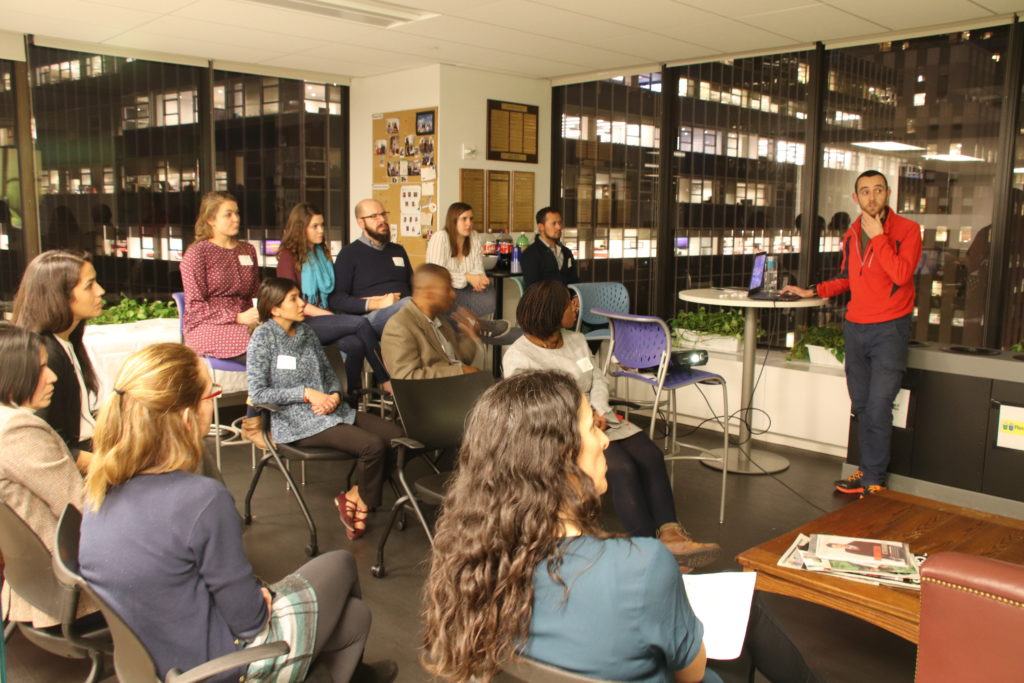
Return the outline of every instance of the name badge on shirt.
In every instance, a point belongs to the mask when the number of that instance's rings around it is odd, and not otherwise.
[[[240,265],[245,266],[253,266],[254,264],[253,260],[251,256],[247,254],[242,254],[238,256]]]
[[[589,357],[584,357],[576,360],[576,363],[582,372],[588,372],[594,369],[591,361]]]
[[[277,369],[288,370],[295,370],[297,366],[296,356],[278,355],[277,360]]]
[[[404,259],[398,256],[394,256],[392,260],[393,260],[393,264],[397,267],[404,268],[405,264]]]

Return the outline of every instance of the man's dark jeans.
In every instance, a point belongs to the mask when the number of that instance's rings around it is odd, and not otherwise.
[[[864,474],[863,485],[884,484],[890,457],[893,403],[900,389],[906,365],[911,331],[911,315],[881,323],[860,324],[846,321],[844,325],[845,353],[845,370],[853,413],[858,417],[859,431],[860,468]]]

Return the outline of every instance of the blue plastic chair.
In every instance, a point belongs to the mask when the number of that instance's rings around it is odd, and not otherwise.
[[[213,398],[214,411],[213,422],[210,429],[214,436],[215,452],[215,457],[218,469],[221,469],[221,446],[242,443],[241,430],[236,424],[239,420],[229,425],[221,425],[219,418],[219,398]],[[211,370],[212,381],[217,382],[217,371],[228,372],[246,372],[246,366],[239,362],[207,356],[202,356],[203,360],[207,363]],[[185,296],[183,292],[176,292],[171,294],[179,312],[179,328],[182,344],[184,341]],[[255,446],[251,445],[251,452],[252,468],[256,467]],[[231,435],[228,439],[222,440],[223,431]]]
[[[679,460],[698,460],[722,463],[720,523],[724,523],[724,513],[729,441],[729,415],[726,382],[722,376],[705,370],[671,367],[671,334],[665,322],[658,317],[635,315],[600,309],[593,313],[606,317],[610,321],[611,339],[609,352],[604,365],[606,374],[613,356],[619,365],[610,375],[638,381],[651,387],[654,393],[649,431],[649,436],[653,441],[662,393],[668,391],[668,408],[666,417],[670,422],[668,432],[671,446],[666,453],[665,459],[670,465],[670,480],[674,487],[674,461]],[[677,419],[675,393],[677,389],[697,384],[718,384],[722,390],[722,413],[720,418],[723,429],[723,448],[721,456],[713,456],[701,449],[677,442]],[[695,456],[676,455],[677,446],[700,452]]]
[[[570,289],[578,296],[580,304],[580,313],[577,318],[576,331],[580,332],[584,323],[590,327],[598,327],[584,334],[586,340],[601,341],[610,339],[610,332],[609,321],[606,316],[598,313],[598,309],[617,313],[628,314],[630,306],[629,292],[621,282],[594,282],[569,285]]]

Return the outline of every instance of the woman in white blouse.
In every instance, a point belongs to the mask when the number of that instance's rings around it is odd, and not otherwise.
[[[457,295],[456,306],[465,306],[481,319],[493,314],[495,310],[495,291],[484,271],[481,239],[473,227],[473,208],[464,202],[455,202],[448,208],[444,229],[433,234],[428,243],[426,257],[427,262],[442,266],[451,273],[452,283]]]
[[[627,532],[632,536],[656,536],[673,553],[682,567],[697,568],[713,562],[721,551],[717,544],[695,542],[680,526],[662,452],[643,430],[619,418],[610,407],[607,379],[591,353],[584,336],[567,328],[574,327],[576,312],[568,289],[559,280],[537,282],[527,289],[517,308],[517,321],[524,334],[510,346],[503,359],[504,377],[531,370],[558,370],[572,376],[593,407],[595,423],[605,430],[610,442],[605,452],[608,467],[607,478],[614,508]]]

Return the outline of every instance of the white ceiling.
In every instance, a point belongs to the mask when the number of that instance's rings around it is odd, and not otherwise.
[[[691,0],[394,0],[390,3],[439,15],[388,30],[242,0],[3,0],[2,23],[5,30],[131,49],[355,77],[368,76],[437,63],[459,65],[529,77],[554,78],[670,62],[779,49],[820,41],[854,40],[945,25],[982,22],[1024,9],[1024,0],[717,0],[703,3]]]

